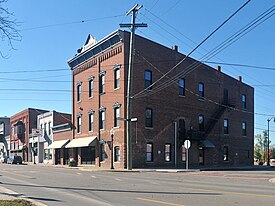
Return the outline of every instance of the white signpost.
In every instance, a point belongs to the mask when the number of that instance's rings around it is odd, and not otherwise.
[[[190,140],[185,140],[184,143],[184,147],[185,147],[187,151],[186,152],[186,168],[188,171],[188,164],[189,166],[188,162],[189,158],[188,155],[188,151],[191,145],[191,144]]]

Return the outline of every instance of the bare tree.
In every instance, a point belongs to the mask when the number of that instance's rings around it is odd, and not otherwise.
[[[19,41],[21,40],[21,36],[18,29],[17,30],[18,24],[18,23],[14,17],[13,13],[12,13],[3,5],[9,0],[0,0],[0,37],[2,41],[3,42],[7,42],[8,48],[10,49],[14,49],[13,44],[14,41]],[[0,55],[4,58],[6,58],[2,51],[3,47],[2,47],[0,51]]]

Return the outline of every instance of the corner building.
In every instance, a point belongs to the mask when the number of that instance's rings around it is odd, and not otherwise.
[[[177,46],[169,48],[143,37],[136,35],[135,40],[135,54],[132,84],[132,117],[137,119],[132,125],[133,168],[185,168],[187,151],[183,145],[185,140],[190,139],[191,146],[188,150],[189,158],[189,168],[204,168],[246,166],[253,164],[254,142],[254,88],[242,82],[241,76],[235,79],[223,73],[220,67],[212,68],[189,57],[172,70],[175,65],[186,56],[178,52]],[[69,147],[73,150],[79,164],[93,164],[98,167],[110,168],[112,158],[114,162],[114,168],[126,168],[127,149],[126,138],[126,125],[125,120],[127,108],[126,107],[130,32],[118,30],[97,42],[90,34],[85,44],[68,63],[72,71],[73,85],[73,107],[72,118],[74,126],[72,137]],[[111,128],[114,129],[112,148]],[[162,76],[171,69],[168,75]],[[113,156],[110,155],[113,147]]]

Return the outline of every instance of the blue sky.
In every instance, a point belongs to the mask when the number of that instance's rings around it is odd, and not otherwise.
[[[125,13],[137,3],[144,5],[138,16],[138,21],[148,23],[148,28],[137,29],[137,34],[144,36],[167,46],[178,45],[180,52],[185,53],[189,52],[221,23],[242,5],[246,1],[231,1],[211,0],[207,1],[197,0],[190,1],[186,0],[162,0],[138,1],[122,0],[110,1],[104,0],[98,1],[76,0],[43,0],[37,1],[33,0],[15,1],[10,0],[6,5],[14,15],[18,22],[22,22],[19,28],[21,30],[22,40],[14,43],[15,50],[10,51],[5,42],[1,42],[1,51],[10,56],[6,59],[0,58],[0,116],[10,116],[28,107],[53,110],[70,113],[72,109],[71,100],[71,71],[66,63],[84,43],[89,33],[99,40],[118,28],[120,23],[129,23],[130,17],[125,17]],[[208,61],[244,64],[275,68],[275,20],[273,16],[214,57]],[[275,97],[275,85],[274,81],[275,71],[243,67],[229,66],[222,66],[222,71],[236,78],[241,75],[245,83],[252,85],[255,89],[255,134],[260,133],[267,128],[267,118],[275,116],[275,109],[274,105]],[[265,11],[274,5],[274,0],[253,0],[194,53],[190,56],[199,59],[210,50]],[[275,142],[275,123],[270,123],[272,141]],[[57,71],[34,72],[39,70],[59,70]],[[216,64],[209,64],[215,68]],[[35,89],[44,91],[33,91]]]

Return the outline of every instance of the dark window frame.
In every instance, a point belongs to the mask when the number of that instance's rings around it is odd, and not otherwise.
[[[154,151],[153,147],[153,143],[147,143],[146,146],[146,162],[153,162],[154,160],[153,151]],[[150,149],[151,148],[150,151],[148,149],[148,147],[150,144],[151,147],[149,147]]]
[[[204,115],[200,114],[198,117],[198,121],[199,131],[204,131],[205,127],[204,129]],[[202,118],[202,121],[199,119]]]
[[[99,75],[99,94],[104,94],[105,92],[105,84],[106,78],[105,80],[106,76],[106,73],[105,72],[101,72]]]
[[[224,133],[225,135],[229,134],[229,120],[228,119],[224,119],[224,126],[223,124],[224,128]]]
[[[80,102],[82,98],[82,85],[83,84],[79,83],[77,85],[77,102]]]
[[[247,136],[247,124],[244,120],[242,123],[242,136]]]
[[[79,135],[82,131],[82,114],[78,114],[77,117],[77,132]]]
[[[114,69],[114,89],[119,89],[120,87],[120,67],[118,66],[117,65]]]
[[[242,109],[247,109],[247,99],[245,94],[242,94]]]
[[[94,111],[90,111],[88,114],[88,118],[89,128],[88,127],[89,131],[89,132],[93,132],[94,128]]]
[[[93,98],[94,94],[94,77],[90,77],[92,78],[89,78],[89,98]]]
[[[166,143],[165,145],[164,152],[165,158],[165,162],[171,162],[172,158],[171,157],[171,144],[170,143]],[[168,152],[167,150],[168,148]],[[167,158],[168,156],[168,160]]]
[[[223,149],[223,161],[228,162],[229,160],[229,147],[228,146],[224,146]]]
[[[200,82],[198,86],[199,96],[200,99],[204,99],[205,93],[204,83]]]
[[[106,109],[104,108],[105,109],[100,109],[99,114],[99,128],[100,130],[104,130],[106,126]]]
[[[120,154],[120,147],[119,146],[115,146],[114,149],[114,156],[115,154],[114,158],[114,162],[120,162],[121,159]]]
[[[152,86],[149,85],[152,85],[152,71],[150,70],[145,70],[144,77],[144,88],[148,90],[152,90]]]
[[[179,95],[181,96],[185,96],[185,79],[183,78],[179,80]]]
[[[148,107],[145,109],[145,127],[149,128],[153,128],[153,109]],[[150,118],[147,112],[150,111]]]

